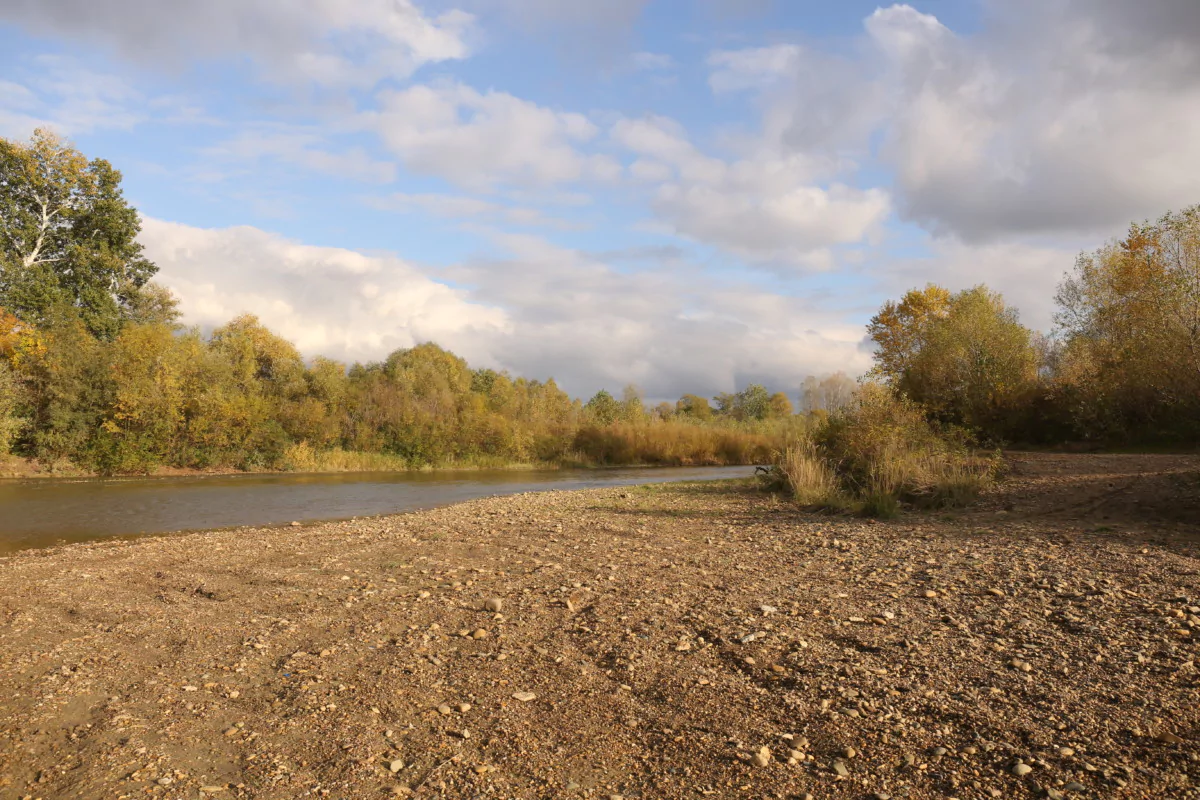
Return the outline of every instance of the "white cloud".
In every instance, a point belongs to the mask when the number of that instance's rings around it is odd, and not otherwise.
[[[647,52],[636,52],[631,57],[631,64],[635,71],[655,71],[668,70],[675,67],[675,61],[670,55],[666,54]]]
[[[859,242],[873,232],[891,211],[887,193],[880,189],[856,189],[836,183],[824,187],[815,183],[824,166],[803,156],[778,154],[762,147],[743,158],[727,162],[701,153],[687,138],[683,128],[673,121],[658,116],[617,122],[610,133],[614,142],[640,156],[630,167],[631,176],[641,181],[662,180],[651,202],[658,220],[678,235],[719,248],[747,260],[823,269],[832,267],[829,247]]]
[[[265,160],[274,160],[336,177],[368,182],[387,183],[396,179],[396,167],[394,163],[373,158],[361,147],[352,147],[339,151],[330,148],[326,137],[316,129],[278,125],[263,125],[247,130],[230,139],[205,149],[205,154],[218,159],[259,163]]]
[[[467,300],[463,292],[431,279],[413,264],[392,256],[370,255],[350,250],[301,244],[252,227],[205,229],[145,218],[141,238],[148,256],[160,266],[159,280],[180,295],[186,323],[215,327],[244,312],[255,313],[267,326],[295,343],[307,356],[322,354],[341,359],[377,359],[394,349],[432,340],[483,363],[488,361],[487,341],[511,327],[506,313],[496,307]]]
[[[494,241],[509,257],[480,259],[456,269],[453,276],[474,287],[472,295],[480,302],[496,303],[508,311],[513,326],[493,342],[497,360],[523,375],[550,374],[572,392],[586,396],[601,388],[613,390],[634,381],[652,398],[674,398],[687,391],[709,396],[757,382],[794,394],[806,374],[845,370],[858,373],[869,367],[869,357],[858,348],[863,328],[843,312],[807,298],[785,296],[706,273],[683,261],[651,252],[652,267],[639,270],[617,269],[596,256],[553,245],[534,236],[501,234]]]
[[[489,189],[502,182],[530,186],[545,186],[588,178],[612,179],[615,162],[606,157],[584,155],[577,147],[596,136],[597,128],[582,114],[555,111],[503,92],[491,91],[484,93],[458,83],[442,83],[380,93],[380,110],[363,116],[369,126],[375,129],[389,148],[414,172],[436,175],[475,189]]]
[[[430,19],[410,0],[214,0],[201,3],[161,0],[5,0],[0,6],[0,18],[40,35],[59,35],[108,47],[134,62],[182,67],[187,59],[224,56],[249,57],[269,76],[281,80],[306,80],[325,85],[373,85],[383,78],[404,78],[423,64],[466,57],[473,17],[456,9]]]
[[[421,210],[443,218],[533,227],[545,227],[566,230],[579,229],[580,225],[548,216],[538,209],[525,206],[506,204],[474,197],[459,195],[394,193],[383,197],[367,198],[366,203],[375,209],[406,212]]]
[[[552,377],[579,396],[637,381],[651,397],[675,397],[688,391],[711,395],[757,381],[794,393],[806,373],[865,369],[867,357],[858,350],[861,326],[809,300],[781,296],[704,274],[674,257],[651,252],[649,269],[616,269],[600,259],[526,235],[495,234],[494,244],[505,257],[471,260],[444,275],[472,287],[469,291],[449,287],[428,270],[389,255],[306,245],[251,227],[204,229],[145,218],[142,239],[148,254],[161,268],[158,279],[181,295],[186,322],[212,328],[247,310],[310,356],[321,354],[345,360],[372,360],[422,341],[434,341],[467,358],[473,365],[500,368],[531,377]]]
[[[718,51],[709,55],[708,63],[712,70],[709,81],[714,92],[730,92],[751,89],[760,90],[774,82],[792,78],[801,62],[802,49],[796,44],[778,44],[769,46],[750,48],[732,51]]]

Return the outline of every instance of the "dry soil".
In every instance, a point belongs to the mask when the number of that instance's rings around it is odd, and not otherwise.
[[[1010,479],[973,509],[880,522],[808,514],[744,484],[662,486],[494,498],[427,512],[297,527],[221,531],[30,551],[0,560],[0,798],[436,798],[990,798],[995,797],[1200,798],[1200,459],[1189,456],[1014,455]]]

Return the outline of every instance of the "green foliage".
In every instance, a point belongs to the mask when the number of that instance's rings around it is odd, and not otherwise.
[[[120,189],[121,176],[106,160],[90,160],[46,130],[38,130],[28,144],[0,138],[0,303],[26,321],[40,325],[51,320],[58,305],[74,308],[85,327],[96,337],[113,338],[128,318],[143,318],[155,306],[160,318],[166,307],[160,290],[152,290],[151,297],[142,298],[143,287],[158,269],[142,255],[142,247],[136,240],[141,225],[136,211],[125,202]]]
[[[610,393],[605,390],[600,390],[584,405],[584,410],[587,417],[593,424],[601,426],[611,425],[623,416],[621,406]]]

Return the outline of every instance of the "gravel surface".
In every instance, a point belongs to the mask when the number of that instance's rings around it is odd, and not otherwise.
[[[0,798],[362,798],[396,796],[463,798],[1200,798],[1200,460],[1190,456],[1017,455],[1011,479],[973,510],[879,522],[809,515],[743,484],[677,485],[494,498],[427,512],[308,526],[234,530],[31,551],[0,560]]]

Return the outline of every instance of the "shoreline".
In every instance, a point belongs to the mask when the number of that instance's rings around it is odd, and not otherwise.
[[[669,484],[510,495],[404,514],[306,525],[237,528],[17,553],[0,564],[0,796],[289,798],[298,797],[795,797],[854,800],[884,793],[912,800],[1026,795],[1190,797],[1200,777],[1197,641],[1183,597],[1200,604],[1200,525],[1153,515],[1140,501],[1194,473],[1197,459],[1033,456],[1022,458],[1003,491],[964,513],[907,516],[888,522],[805,514],[773,496],[727,484]]]

